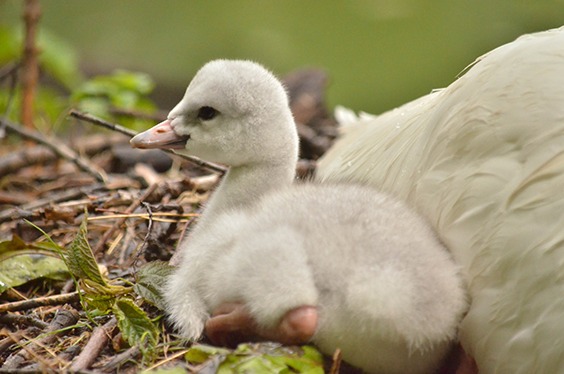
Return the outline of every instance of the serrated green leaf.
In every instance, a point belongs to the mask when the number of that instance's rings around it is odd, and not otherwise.
[[[48,242],[41,245],[42,247],[51,248],[56,251],[63,260],[66,266],[75,280],[85,292],[83,299],[88,306],[105,311],[113,305],[114,300],[117,296],[127,294],[132,292],[132,288],[108,284],[102,275],[95,260],[91,249],[87,240],[87,213],[82,222],[77,235],[73,241],[66,249],[59,246],[51,239],[49,235],[36,225],[26,220],[26,222],[41,232],[47,238]]]
[[[139,270],[136,275],[137,280],[133,287],[135,292],[149,302],[162,310],[166,309],[165,303],[162,296],[162,291],[167,279],[170,275],[172,273],[173,267],[167,263],[162,261],[154,261],[147,264],[140,269]]]
[[[108,285],[101,274],[91,248],[87,240],[87,215],[86,213],[80,226],[78,234],[75,238],[66,248],[62,253],[63,258],[72,274],[78,279],[85,281],[90,281],[92,286],[98,285],[104,287],[108,287]]]
[[[114,304],[113,311],[117,319],[119,328],[125,340],[132,346],[137,346],[140,350],[143,356],[144,361],[151,360],[155,353],[155,348],[158,342],[159,331],[156,326],[141,308],[140,308],[129,299],[125,298],[118,298]]]

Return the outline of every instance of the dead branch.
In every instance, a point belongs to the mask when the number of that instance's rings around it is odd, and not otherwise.
[[[330,374],[339,374],[342,359],[342,355],[341,350],[337,348],[334,353],[332,357],[333,362],[330,370]]]
[[[41,14],[41,10],[39,0],[26,0],[25,2],[23,18],[25,23],[25,35],[23,51],[22,66],[22,82],[23,92],[21,114],[21,120],[25,127],[29,129],[34,127],[33,122],[35,94],[39,75],[38,50],[36,44],[37,27]]]
[[[127,217],[124,217],[117,220],[111,228],[106,231],[96,246],[93,250],[94,255],[100,252],[106,243],[115,232],[119,229],[122,224],[126,221]],[[133,211],[155,191],[158,185],[154,184],[147,188],[143,195],[133,202],[124,212],[126,214],[133,213]]]
[[[94,329],[88,342],[79,355],[74,360],[70,369],[72,371],[76,371],[88,369],[99,355],[103,348],[106,346],[112,335],[113,331],[117,325],[117,321],[114,315],[111,319],[102,326],[99,326]]]
[[[132,137],[138,134],[134,131],[119,125],[108,122],[96,117],[86,113],[82,113],[73,109],[69,113],[70,116],[96,125],[104,127],[108,129],[122,133],[131,137]],[[223,174],[228,170],[224,167],[210,162],[205,161],[193,156],[188,156],[175,153],[170,150],[162,150],[166,152],[185,159],[201,167],[217,173]]]
[[[134,359],[140,355],[140,350],[138,346],[134,346],[119,354],[113,357],[110,361],[100,368],[102,372],[106,373],[110,373],[114,372],[130,360]]]
[[[7,359],[1,369],[16,369],[28,361],[33,357],[37,355],[36,351],[40,349],[43,346],[49,345],[56,337],[58,331],[66,327],[76,324],[79,318],[79,312],[69,306],[58,309],[57,313],[45,331],[44,336],[37,341],[33,341],[28,345],[23,345],[19,351],[11,355]]]
[[[0,175],[7,175],[16,172],[20,169],[31,165],[40,164],[46,164],[57,160],[57,155],[49,148],[41,144],[36,146],[22,149],[18,151],[3,155],[0,159]],[[120,136],[116,134],[116,136],[93,136],[79,140],[81,145],[77,144],[72,148],[78,153],[84,152],[87,155],[96,154],[111,147],[112,146],[123,142]]]
[[[96,184],[81,188],[65,190],[57,194],[54,194],[42,199],[37,199],[27,204],[0,212],[0,223],[25,217],[31,215],[28,211],[42,207],[47,205],[66,201],[84,196],[93,191],[104,187],[104,184]]]
[[[0,122],[5,126],[7,130],[17,134],[22,137],[33,140],[46,146],[61,157],[72,162],[82,170],[90,174],[99,181],[103,182],[108,178],[102,170],[98,170],[91,162],[83,158],[67,146],[64,144],[54,139],[48,140],[38,132],[30,129],[26,129],[13,123],[6,118],[0,117]]]
[[[34,326],[39,328],[44,329],[48,326],[48,324],[38,319],[31,316],[25,315],[21,315],[13,313],[9,313],[0,315],[0,324],[12,325],[19,324]]]
[[[36,298],[33,299],[20,301],[2,304],[0,304],[0,313],[18,311],[31,309],[39,307],[46,306],[61,305],[76,302],[80,300],[80,296],[78,291],[70,293]]]

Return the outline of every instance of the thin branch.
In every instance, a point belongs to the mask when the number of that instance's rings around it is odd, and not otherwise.
[[[112,373],[118,371],[120,370],[117,370],[127,362],[139,356],[141,352],[138,346],[134,346],[116,355],[108,362],[100,368],[103,373]]]
[[[105,244],[115,232],[120,228],[122,224],[126,221],[127,216],[116,221],[111,228],[106,231],[96,246],[93,250],[93,252],[95,255],[101,251]],[[130,205],[124,212],[126,214],[130,214],[145,200],[155,191],[158,185],[154,184],[147,188],[143,195],[133,202]]]
[[[22,99],[21,120],[25,127],[29,129],[33,128],[34,103],[37,84],[39,75],[38,52],[36,41],[37,27],[41,14],[41,8],[38,0],[26,0],[25,2],[23,18],[25,23],[25,35],[22,64],[23,69],[22,80],[23,94]]]
[[[44,329],[48,326],[48,324],[32,316],[16,314],[14,313],[9,313],[0,315],[0,323],[3,324],[13,325],[17,324],[21,324],[34,326],[39,328]]]
[[[33,140],[46,146],[61,157],[72,162],[82,170],[90,174],[99,181],[103,182],[108,178],[103,171],[99,170],[87,160],[83,158],[70,148],[64,144],[54,139],[48,140],[41,134],[38,132],[30,129],[26,129],[13,123],[6,118],[0,117],[0,122],[7,130],[17,134],[22,137]]]
[[[137,263],[139,259],[141,254],[143,253],[143,249],[146,247],[153,228],[153,212],[152,212],[150,204],[149,204],[145,202],[141,202],[141,203],[148,213],[148,224],[147,231],[142,244],[135,257],[135,259],[133,263],[133,268],[136,269],[137,267]]]
[[[46,164],[55,161],[58,157],[51,149],[42,145],[38,145],[33,147],[25,148],[3,155],[0,159],[0,175],[6,175],[17,172],[22,168],[36,164]],[[99,153],[117,144],[123,144],[124,140],[118,133],[113,136],[101,135],[95,136],[82,137],[73,147],[76,153],[90,156]],[[3,121],[0,127],[3,130]]]
[[[72,308],[67,306],[58,309],[57,313],[51,322],[45,330],[41,338],[32,342],[28,345],[22,345],[22,349],[8,357],[2,368],[11,369],[20,367],[24,362],[29,362],[31,358],[37,359],[41,356],[38,356],[37,351],[48,345],[55,340],[56,334],[60,333],[63,328],[76,324],[79,318],[79,312]]]
[[[116,124],[111,123],[86,113],[83,113],[73,109],[69,111],[69,116],[115,131],[132,137],[138,134],[137,132]],[[188,156],[176,153],[170,150],[162,150],[166,152],[183,158],[199,166],[220,174],[224,174],[227,170],[225,167],[209,162],[205,161],[193,156]]]
[[[62,191],[44,198],[34,200],[21,206],[0,211],[0,223],[2,223],[11,220],[15,220],[28,217],[29,219],[29,213],[28,211],[40,208],[49,204],[64,202],[73,199],[82,197],[94,191],[105,187],[100,182],[92,185],[84,187],[64,190]]]
[[[18,311],[31,309],[39,307],[46,306],[60,305],[80,301],[80,296],[78,291],[66,294],[43,297],[20,301],[2,304],[0,304],[0,313]]]
[[[94,329],[88,342],[79,355],[74,359],[70,369],[72,372],[87,369],[94,363],[94,361],[99,355],[110,339],[113,331],[118,323],[114,315],[111,319],[102,326],[99,326]]]
[[[342,354],[341,349],[337,348],[334,353],[332,357],[333,362],[330,370],[330,374],[339,374],[342,360]]]

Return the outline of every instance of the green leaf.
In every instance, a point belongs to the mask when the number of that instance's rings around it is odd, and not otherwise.
[[[12,240],[0,242],[0,293],[4,292],[6,289],[18,286],[35,279],[42,278],[48,278],[56,280],[64,280],[69,278],[69,274],[65,264],[55,253],[45,250],[39,249],[35,246],[27,244],[17,236],[13,236]]]
[[[136,111],[148,113],[153,112],[156,108],[155,104],[150,100],[148,96],[154,88],[154,83],[149,75],[143,73],[131,72],[123,70],[118,70],[109,75],[103,75],[97,76],[81,84],[77,89],[73,91],[71,99],[73,103],[79,110],[88,112],[109,120],[113,120],[117,119],[123,125],[135,128],[143,128],[149,125],[149,121],[132,118],[128,116],[111,116],[112,109],[120,109],[126,111]]]
[[[80,226],[78,234],[65,250],[62,251],[62,255],[64,260],[72,274],[78,279],[85,281],[91,281],[87,284],[95,288],[98,285],[104,287],[109,287],[99,270],[99,269],[91,248],[87,240],[87,216],[86,212],[84,218]]]
[[[41,52],[39,56],[41,67],[47,71],[52,76],[69,89],[75,86],[81,79],[78,67],[78,58],[75,49],[63,39],[50,32],[46,28],[41,28],[39,33],[38,44]]]
[[[87,239],[87,212],[82,222],[77,235],[67,248],[63,248],[58,245],[40,228],[31,222],[26,220],[26,222],[41,232],[48,240],[50,244],[45,246],[54,249],[64,261],[75,281],[79,283],[85,292],[84,300],[92,302],[94,307],[100,307],[102,311],[108,309],[113,303],[110,301],[117,296],[132,292],[132,288],[108,284],[101,274]]]
[[[141,374],[185,374],[189,371],[179,366],[175,366],[177,367],[167,368],[160,368],[152,370],[146,370],[141,372]]]
[[[29,246],[17,235],[13,235],[12,239],[10,240],[0,242],[0,255],[4,254],[2,253],[10,252],[27,248]]]
[[[217,355],[222,355],[226,356],[232,352],[232,350],[212,346],[203,344],[194,344],[190,348],[185,355],[185,360],[191,363],[196,364],[202,364],[212,356]]]
[[[138,346],[142,354],[145,362],[153,358],[155,354],[155,348],[158,342],[159,331],[156,326],[141,308],[140,308],[129,299],[125,298],[118,298],[114,304],[113,311],[117,319],[119,328],[125,340],[132,346]]]
[[[12,60],[18,60],[21,52],[21,32],[15,28],[8,28],[2,26],[0,29],[0,64],[3,64]]]
[[[170,275],[172,273],[173,267],[162,261],[154,261],[147,264],[140,269],[138,271],[136,275],[137,280],[133,287],[135,292],[146,300],[160,309],[165,310],[166,306],[162,296],[162,291],[167,279]]]
[[[322,356],[314,347],[306,346],[300,348],[290,347],[284,347],[274,343],[260,343],[258,344],[242,344],[238,346],[236,350],[232,351],[221,348],[203,345],[196,345],[192,346],[185,356],[187,361],[194,364],[203,364],[215,360],[214,364],[219,364],[217,371],[218,374],[240,373],[282,373],[280,374],[292,373],[323,374],[323,361]]]

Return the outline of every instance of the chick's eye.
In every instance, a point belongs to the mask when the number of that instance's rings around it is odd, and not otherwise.
[[[198,111],[197,117],[202,120],[210,120],[214,118],[219,112],[213,108],[208,106],[202,106]]]

